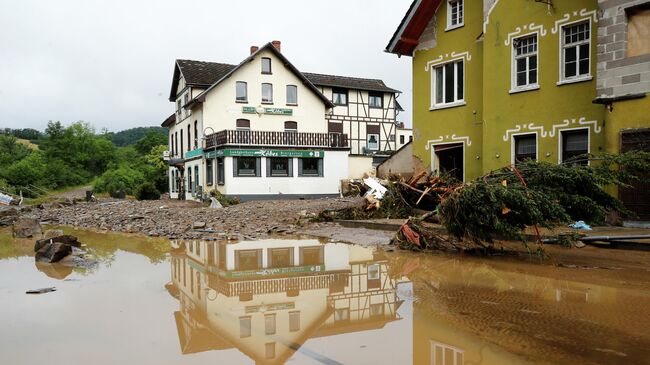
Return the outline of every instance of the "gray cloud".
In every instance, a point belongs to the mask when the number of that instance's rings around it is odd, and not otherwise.
[[[236,64],[246,57],[250,45],[259,45],[275,39],[281,40],[283,52],[301,71],[383,79],[390,86],[404,91],[399,100],[406,110],[399,119],[411,125],[411,59],[383,53],[385,46],[409,5],[411,0],[375,0],[371,1],[333,0],[326,2],[278,0],[202,1],[117,1],[62,0],[54,1],[20,0],[0,0],[0,127],[43,129],[48,120],[60,120],[66,124],[79,120],[90,122],[98,129],[107,128],[114,131],[137,126],[158,125],[173,111],[173,104],[167,101],[175,58],[185,58]]]

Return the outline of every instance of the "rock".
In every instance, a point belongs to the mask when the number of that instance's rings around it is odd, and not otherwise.
[[[53,243],[49,243],[39,249],[36,253],[35,257],[36,261],[41,262],[47,262],[51,263],[60,261],[61,260],[72,253],[72,246],[64,243],[58,242]]]
[[[50,243],[63,243],[75,247],[80,247],[81,243],[78,241],[77,237],[70,235],[61,235],[54,237],[41,239],[37,240],[34,247],[34,252],[39,251],[43,247]]]
[[[46,239],[55,237],[59,236],[63,236],[64,234],[63,230],[57,229],[53,229],[49,230],[46,230],[44,236]]]
[[[42,235],[42,228],[38,219],[32,218],[23,217],[16,220],[13,224],[13,237],[24,238],[29,237],[38,236]]]
[[[15,208],[9,207],[10,208],[5,208],[0,210],[0,226],[8,226],[13,224],[18,218],[18,212]]]
[[[200,229],[205,228],[206,224],[206,223],[201,221],[197,221],[193,223],[192,226],[193,229]]]

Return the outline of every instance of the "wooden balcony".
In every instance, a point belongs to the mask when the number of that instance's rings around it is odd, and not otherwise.
[[[224,146],[248,146],[271,147],[297,147],[320,148],[348,148],[349,144],[347,134],[328,133],[288,132],[264,131],[234,130],[224,130],[208,135],[204,139],[205,149]]]

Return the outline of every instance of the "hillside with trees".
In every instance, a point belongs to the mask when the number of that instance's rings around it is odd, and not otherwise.
[[[35,197],[47,191],[85,184],[94,183],[96,192],[105,192],[112,195],[119,194],[135,195],[141,197],[157,197],[167,189],[167,169],[161,154],[167,147],[167,136],[157,128],[141,128],[115,133],[96,133],[93,127],[83,122],[78,122],[66,127],[59,122],[50,122],[43,133],[33,130],[4,130],[0,137],[0,189],[15,194],[22,192],[25,197]],[[20,137],[38,142],[38,149],[30,148],[20,141]],[[139,139],[131,141],[128,146],[120,146],[112,141],[117,134],[121,142],[130,141],[139,134]]]
[[[113,133],[114,132],[107,133],[111,140],[115,145],[119,147],[123,147],[135,144],[137,142],[147,135],[149,135],[153,132],[162,138],[166,141],[167,137],[167,129],[160,127],[138,127],[129,129]]]

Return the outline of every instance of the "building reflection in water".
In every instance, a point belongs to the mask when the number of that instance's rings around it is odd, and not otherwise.
[[[284,239],[249,242],[217,242],[195,241],[175,242],[171,260],[171,281],[166,287],[180,302],[180,309],[175,315],[181,349],[184,354],[215,350],[236,348],[258,363],[284,363],[297,351],[318,360],[328,362],[322,355],[303,347],[307,339],[382,328],[390,322],[400,319],[396,312],[401,303],[396,296],[396,281],[388,275],[387,259],[383,253],[366,248],[339,243],[321,243],[317,240],[288,240]]]

